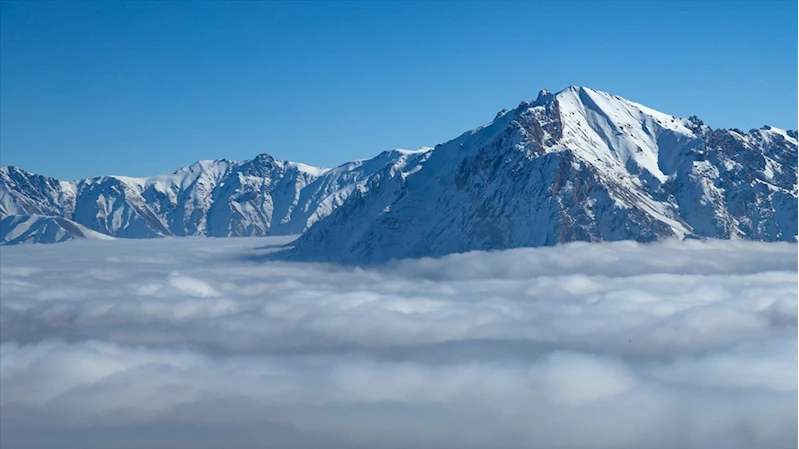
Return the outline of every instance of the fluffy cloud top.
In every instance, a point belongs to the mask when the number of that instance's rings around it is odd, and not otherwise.
[[[281,239],[185,239],[144,241],[77,241],[58,245],[5,247],[0,250],[0,447],[90,447],[385,448],[742,448],[797,447],[797,245],[729,241],[585,244],[408,260],[370,269],[262,260]]]

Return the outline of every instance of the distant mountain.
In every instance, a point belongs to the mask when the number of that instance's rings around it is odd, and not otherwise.
[[[0,245],[10,245],[22,243],[58,243],[74,239],[91,239],[112,240],[113,237],[91,230],[79,224],[67,219],[59,217],[51,217],[36,215],[11,215],[0,218]]]
[[[582,87],[570,87],[554,95],[544,89],[535,102],[523,102],[514,110],[500,112],[493,121],[435,148],[424,165],[401,176],[374,176],[332,213],[297,239],[294,257],[357,263],[381,262],[393,258],[436,256],[457,252],[551,245],[570,241],[637,240],[702,237],[772,241],[797,241],[797,133],[767,126],[745,133],[738,130],[711,129],[695,117],[685,119],[668,115],[613,95]]]
[[[400,169],[408,164],[416,166],[428,158],[430,148],[415,151],[397,150],[384,152],[372,159],[350,162],[332,169],[323,169],[302,164],[277,160],[264,153],[249,161],[201,161],[168,174],[144,178],[106,176],[69,182],[33,174],[14,167],[0,168],[0,245],[26,242],[55,243],[77,236],[75,232],[53,232],[58,223],[73,223],[83,229],[115,237],[136,238],[201,235],[217,237],[300,234],[317,221],[327,216],[372,177],[387,170]],[[46,220],[47,216],[60,220]]]

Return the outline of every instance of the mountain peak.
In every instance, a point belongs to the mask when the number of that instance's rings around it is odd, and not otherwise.
[[[596,89],[590,88],[592,87],[577,85],[572,85],[568,86],[567,90],[582,91],[590,91],[604,93]]]
[[[548,89],[545,88],[540,90],[536,99],[535,102],[523,101],[521,105],[524,106],[530,104],[537,106],[545,105],[555,99],[574,98],[580,99],[582,96],[589,95],[599,95],[618,100],[623,100],[622,98],[584,86],[571,85],[557,92],[553,93]]]
[[[277,160],[274,157],[267,153],[260,153],[253,159],[254,161],[263,162],[273,162]]]
[[[4,169],[6,171],[10,173],[13,172],[25,174],[29,174],[26,171],[20,168],[13,165],[10,165],[6,167],[0,167],[0,169]]]
[[[536,99],[533,103],[534,105],[538,106],[543,105],[548,102],[551,101],[554,97],[548,89],[543,89],[541,90],[540,90]]]

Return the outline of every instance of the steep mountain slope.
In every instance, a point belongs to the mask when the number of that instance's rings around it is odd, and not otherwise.
[[[112,236],[132,238],[149,238],[170,235],[178,236],[203,235],[219,237],[277,235],[301,233],[315,222],[326,216],[371,177],[387,168],[425,159],[430,149],[415,151],[395,150],[382,153],[373,159],[351,162],[333,169],[323,169],[292,162],[279,161],[264,153],[249,161],[201,161],[168,174],[144,178],[108,176],[68,182],[29,173],[14,167],[0,168],[0,217],[37,215],[66,218],[95,231]],[[23,226],[26,221],[18,219],[4,221],[4,233],[13,232],[8,226]]]
[[[21,243],[58,243],[74,239],[114,239],[112,237],[93,231],[70,220],[59,217],[52,217],[37,215],[12,215],[0,218],[0,245],[11,245]]]
[[[570,87],[555,95],[543,90],[535,102],[522,102],[514,111],[500,113],[492,122],[437,147],[421,169],[405,177],[375,178],[368,188],[353,194],[324,220],[313,226],[298,240],[294,252],[295,257],[359,263],[379,262],[394,258],[442,255],[455,252],[549,245],[577,240],[588,241],[634,239],[642,242],[663,238],[708,237],[795,241],[797,233],[797,133],[769,127],[744,133],[734,130],[712,130],[695,117],[684,119],[670,116],[613,95],[581,87]]]

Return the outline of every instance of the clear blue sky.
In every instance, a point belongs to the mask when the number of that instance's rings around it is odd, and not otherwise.
[[[587,1],[482,3],[365,2],[85,2],[0,2],[0,164],[67,179],[107,174],[145,175],[166,172],[200,159],[247,159],[265,151],[276,157],[329,167],[387,149],[433,146],[492,119],[498,109],[515,107],[523,99],[534,99],[539,89],[560,90],[573,84],[607,91],[678,116],[698,115],[710,126],[749,129],[767,124],[795,130],[797,121],[797,1],[654,2],[613,2]]]

